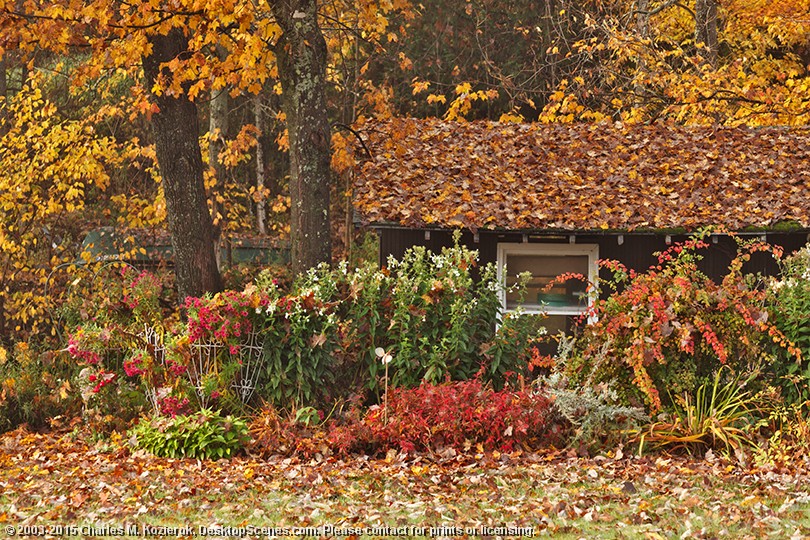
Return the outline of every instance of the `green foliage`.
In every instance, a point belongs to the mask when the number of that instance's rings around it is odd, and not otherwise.
[[[643,452],[645,445],[677,451],[685,451],[690,455],[701,455],[708,450],[722,450],[729,453],[756,446],[756,441],[754,429],[758,424],[760,396],[745,389],[749,381],[734,377],[724,379],[722,370],[718,370],[714,377],[713,382],[701,384],[693,396],[686,392],[677,399],[671,414],[665,420],[657,421],[637,432],[637,437],[639,444],[639,453]]]
[[[475,284],[471,271],[477,264],[477,253],[458,245],[452,248],[443,249],[441,254],[433,254],[421,247],[414,247],[407,252],[401,261],[388,260],[388,267],[393,276],[393,286],[391,290],[391,307],[385,341],[379,344],[393,356],[391,383],[395,386],[415,387],[423,380],[436,384],[448,377],[454,380],[470,379],[481,367],[480,353],[484,345],[492,341],[496,334],[494,323],[500,311],[499,290],[495,268],[491,265],[481,269],[481,280]],[[496,363],[486,367],[497,385],[502,385],[504,371],[523,371],[510,362],[519,359],[499,353],[497,347],[493,356]],[[507,324],[504,331],[509,333],[514,326]]]
[[[277,405],[297,407],[367,389],[380,393],[383,368],[375,351],[381,347],[390,354],[389,383],[393,386],[417,386],[423,381],[466,380],[479,373],[499,389],[511,375],[525,373],[532,342],[538,333],[537,323],[530,318],[509,314],[495,328],[500,308],[499,293],[501,289],[494,266],[480,268],[480,280],[474,280],[478,253],[458,244],[435,255],[420,246],[407,251],[401,261],[389,260],[386,268],[376,269],[370,264],[351,271],[345,262],[334,269],[324,265],[311,269],[294,284],[291,294],[283,294],[276,279],[266,274],[242,293],[235,293],[242,308],[233,309],[219,301],[224,295],[190,301],[189,322],[190,340],[213,339],[226,342],[233,329],[253,328],[262,336],[267,364],[260,388],[262,396]]]
[[[699,250],[709,248],[700,234],[685,243],[673,246],[659,255],[659,263],[644,273],[629,272],[618,263],[609,261],[604,265],[614,270],[614,278],[606,284],[618,291],[607,298],[596,302],[592,315],[598,322],[586,327],[566,371],[574,382],[590,380],[594,383],[615,380],[617,390],[625,401],[647,404],[653,413],[662,409],[668,394],[694,393],[699,386],[710,380],[713,373],[725,366],[740,375],[755,372],[767,359],[772,342],[785,349],[786,354],[796,354],[782,333],[769,321],[765,307],[765,293],[751,284],[742,273],[742,266],[755,251],[771,251],[772,247],[762,243],[741,243],[741,251],[731,263],[728,273],[720,284],[716,284],[698,269]]]
[[[321,422],[323,414],[313,407],[304,407],[297,410],[295,414],[295,422],[308,427],[313,426]]]
[[[775,360],[773,369],[783,391],[783,395],[788,402],[797,403],[810,400],[810,246],[806,246],[780,262],[781,278],[770,282],[768,286],[768,306],[774,326],[801,351],[800,355],[790,354],[782,347],[774,347]]]
[[[248,426],[244,420],[230,416],[221,416],[219,412],[204,409],[189,416],[180,415],[173,417],[155,417],[139,423],[132,431],[137,441],[137,446],[159,457],[207,459],[219,459],[233,456],[247,441]]]

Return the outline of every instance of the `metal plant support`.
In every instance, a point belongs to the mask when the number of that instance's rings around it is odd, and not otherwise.
[[[247,403],[253,395],[264,360],[263,343],[258,333],[254,331],[247,335],[239,346],[237,354],[231,354],[229,346],[217,341],[195,343],[191,344],[191,364],[187,372],[190,380],[195,389],[202,407],[207,407],[211,399],[210,394],[204,389],[206,378],[218,377],[220,366],[218,359],[224,354],[231,360],[236,360],[239,364],[239,368],[231,385],[236,394],[243,403]]]
[[[257,332],[251,331],[239,348],[238,359],[240,367],[238,374],[232,385],[237,394],[243,403],[247,403],[255,390],[260,370],[264,362],[264,351],[263,342]]]
[[[163,334],[151,327],[145,324],[144,329],[140,336],[146,342],[148,351],[152,354],[155,364],[166,365],[166,349],[163,338]],[[146,395],[153,407],[156,414],[159,412],[159,401],[169,393],[171,389],[163,388],[157,388],[147,383]]]
[[[207,408],[210,398],[210,394],[206,392],[204,387],[206,378],[212,376],[217,376],[219,371],[217,359],[222,349],[227,349],[222,343],[215,341],[213,342],[191,343],[191,363],[187,372],[189,378],[196,391],[201,407]]]

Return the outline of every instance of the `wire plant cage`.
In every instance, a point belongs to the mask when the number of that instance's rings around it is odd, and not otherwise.
[[[230,346],[218,341],[210,341],[191,343],[191,360],[187,375],[197,394],[200,404],[204,408],[208,407],[212,397],[206,386],[208,380],[219,377],[224,362],[237,361],[238,368],[230,385],[241,402],[246,404],[254,393],[258,380],[259,374],[264,363],[263,342],[257,332],[251,331],[237,347],[237,351],[232,354]]]
[[[148,352],[151,354],[156,365],[160,365],[166,368],[166,348],[163,333],[148,325],[144,325],[144,329],[139,335],[146,344]],[[158,413],[160,409],[159,402],[169,394],[171,389],[167,387],[157,387],[147,383],[146,394],[155,412]]]
[[[244,404],[248,403],[256,388],[260,371],[264,363],[264,352],[263,341],[257,332],[251,331],[239,348],[238,354],[239,370],[232,385],[236,393]]]

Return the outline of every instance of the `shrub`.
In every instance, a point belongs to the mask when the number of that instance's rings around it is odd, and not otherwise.
[[[62,415],[69,417],[78,414],[81,409],[81,400],[74,390],[75,378],[80,370],[75,364],[63,355],[51,353],[38,354],[28,343],[16,343],[10,355],[0,347],[0,427],[0,433],[14,428],[24,423],[35,429],[46,427],[52,418]]]
[[[783,391],[784,398],[791,403],[798,403],[810,400],[810,246],[806,246],[792,255],[780,261],[781,278],[770,281],[768,287],[768,306],[774,326],[780,331],[801,351],[801,355],[791,355],[782,347],[774,347],[775,361],[773,365],[773,371]]]
[[[546,378],[538,379],[536,384],[552,398],[554,406],[559,415],[571,425],[572,431],[568,440],[569,447],[583,446],[587,448],[614,448],[625,440],[628,433],[650,420],[642,408],[623,405],[619,401],[618,394],[606,382],[593,386],[571,386],[566,379],[557,372]]]
[[[386,269],[378,270],[369,265],[350,271],[346,262],[333,269],[325,265],[311,269],[295,283],[292,294],[283,294],[276,282],[262,276],[252,294],[262,296],[255,310],[245,311],[263,338],[266,367],[261,385],[261,395],[275,404],[297,407],[332,400],[366,388],[379,394],[381,370],[375,351],[381,346],[393,356],[389,369],[389,383],[393,386],[413,387],[423,381],[464,380],[479,374],[497,388],[501,388],[511,374],[525,372],[531,343],[539,331],[533,321],[519,316],[506,316],[497,330],[495,324],[500,308],[499,296],[500,288],[495,267],[490,265],[480,270],[480,280],[473,279],[473,272],[477,270],[477,252],[456,245],[436,255],[420,247],[409,250],[401,261],[390,260]],[[189,313],[192,333],[201,310]],[[209,330],[222,326],[217,322],[209,325]]]
[[[619,291],[596,303],[591,314],[598,321],[585,328],[577,350],[568,365],[567,373],[576,384],[590,379],[594,384],[614,380],[622,397],[629,402],[644,403],[655,413],[667,402],[668,394],[692,393],[711,378],[713,373],[726,365],[735,374],[752,373],[767,359],[771,342],[784,347],[787,354],[798,354],[781,333],[768,319],[764,292],[751,285],[742,272],[742,266],[755,251],[772,251],[772,247],[762,243],[743,243],[739,254],[731,263],[729,272],[718,285],[698,270],[699,250],[709,246],[698,236],[686,242],[675,245],[659,255],[659,263],[644,273],[629,272],[618,263],[609,261],[602,263],[615,273],[608,285]]]
[[[231,416],[221,416],[219,412],[204,409],[191,415],[180,415],[172,417],[154,417],[148,420],[143,420],[131,431],[139,447],[159,457],[180,458],[215,459],[230,457],[247,443],[247,425],[245,421]]]
[[[301,293],[312,291],[316,300],[327,305],[335,304],[337,342],[335,346],[338,353],[335,359],[342,371],[356,372],[368,388],[379,393],[380,366],[375,351],[380,346],[392,355],[393,361],[389,364],[390,385],[412,387],[424,381],[435,383],[446,380],[465,380],[481,373],[485,380],[500,389],[511,374],[525,372],[531,345],[538,332],[536,323],[524,317],[508,315],[497,329],[495,324],[501,308],[499,293],[501,288],[494,265],[478,268],[478,253],[458,244],[456,235],[456,244],[435,254],[420,246],[409,249],[400,261],[390,258],[385,269],[379,270],[367,265],[350,273],[344,263],[331,273],[324,265],[310,271],[298,285]]]
[[[521,445],[547,444],[557,442],[552,402],[544,393],[528,390],[513,390],[509,388],[497,391],[476,379],[433,385],[426,382],[415,388],[397,388],[390,390],[386,408],[374,406],[363,420],[370,430],[373,442],[379,449],[398,448],[406,452],[417,450],[437,450],[447,447],[463,450],[481,443],[484,449],[510,451]]]

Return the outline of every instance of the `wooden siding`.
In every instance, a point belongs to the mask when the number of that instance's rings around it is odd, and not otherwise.
[[[573,234],[577,244],[597,244],[599,248],[599,258],[618,260],[630,269],[643,272],[658,261],[653,253],[667,249],[666,234],[623,234],[623,243],[619,244],[619,234],[582,234]],[[426,229],[380,228],[380,261],[383,266],[390,255],[400,260],[408,248],[417,245],[422,245],[435,252],[453,245],[452,232],[447,230],[429,230],[429,239],[426,239]],[[728,266],[736,252],[736,243],[733,238],[721,235],[709,241],[711,247],[702,251],[703,259],[699,264],[700,269],[714,280],[719,281],[727,272]],[[503,242],[524,242],[524,235],[520,233],[481,231],[477,243],[471,231],[463,231],[461,239],[462,243],[472,249],[478,250],[480,264],[497,263],[497,244]],[[782,247],[787,255],[808,243],[808,232],[784,233],[767,233],[767,242]],[[744,268],[747,273],[778,274],[778,266],[768,253],[756,253]],[[555,243],[566,244],[570,242],[571,234],[551,235],[532,235],[525,236],[530,243]],[[688,239],[688,235],[671,235],[671,243],[681,242]],[[609,272],[603,271],[599,277],[609,278]]]

